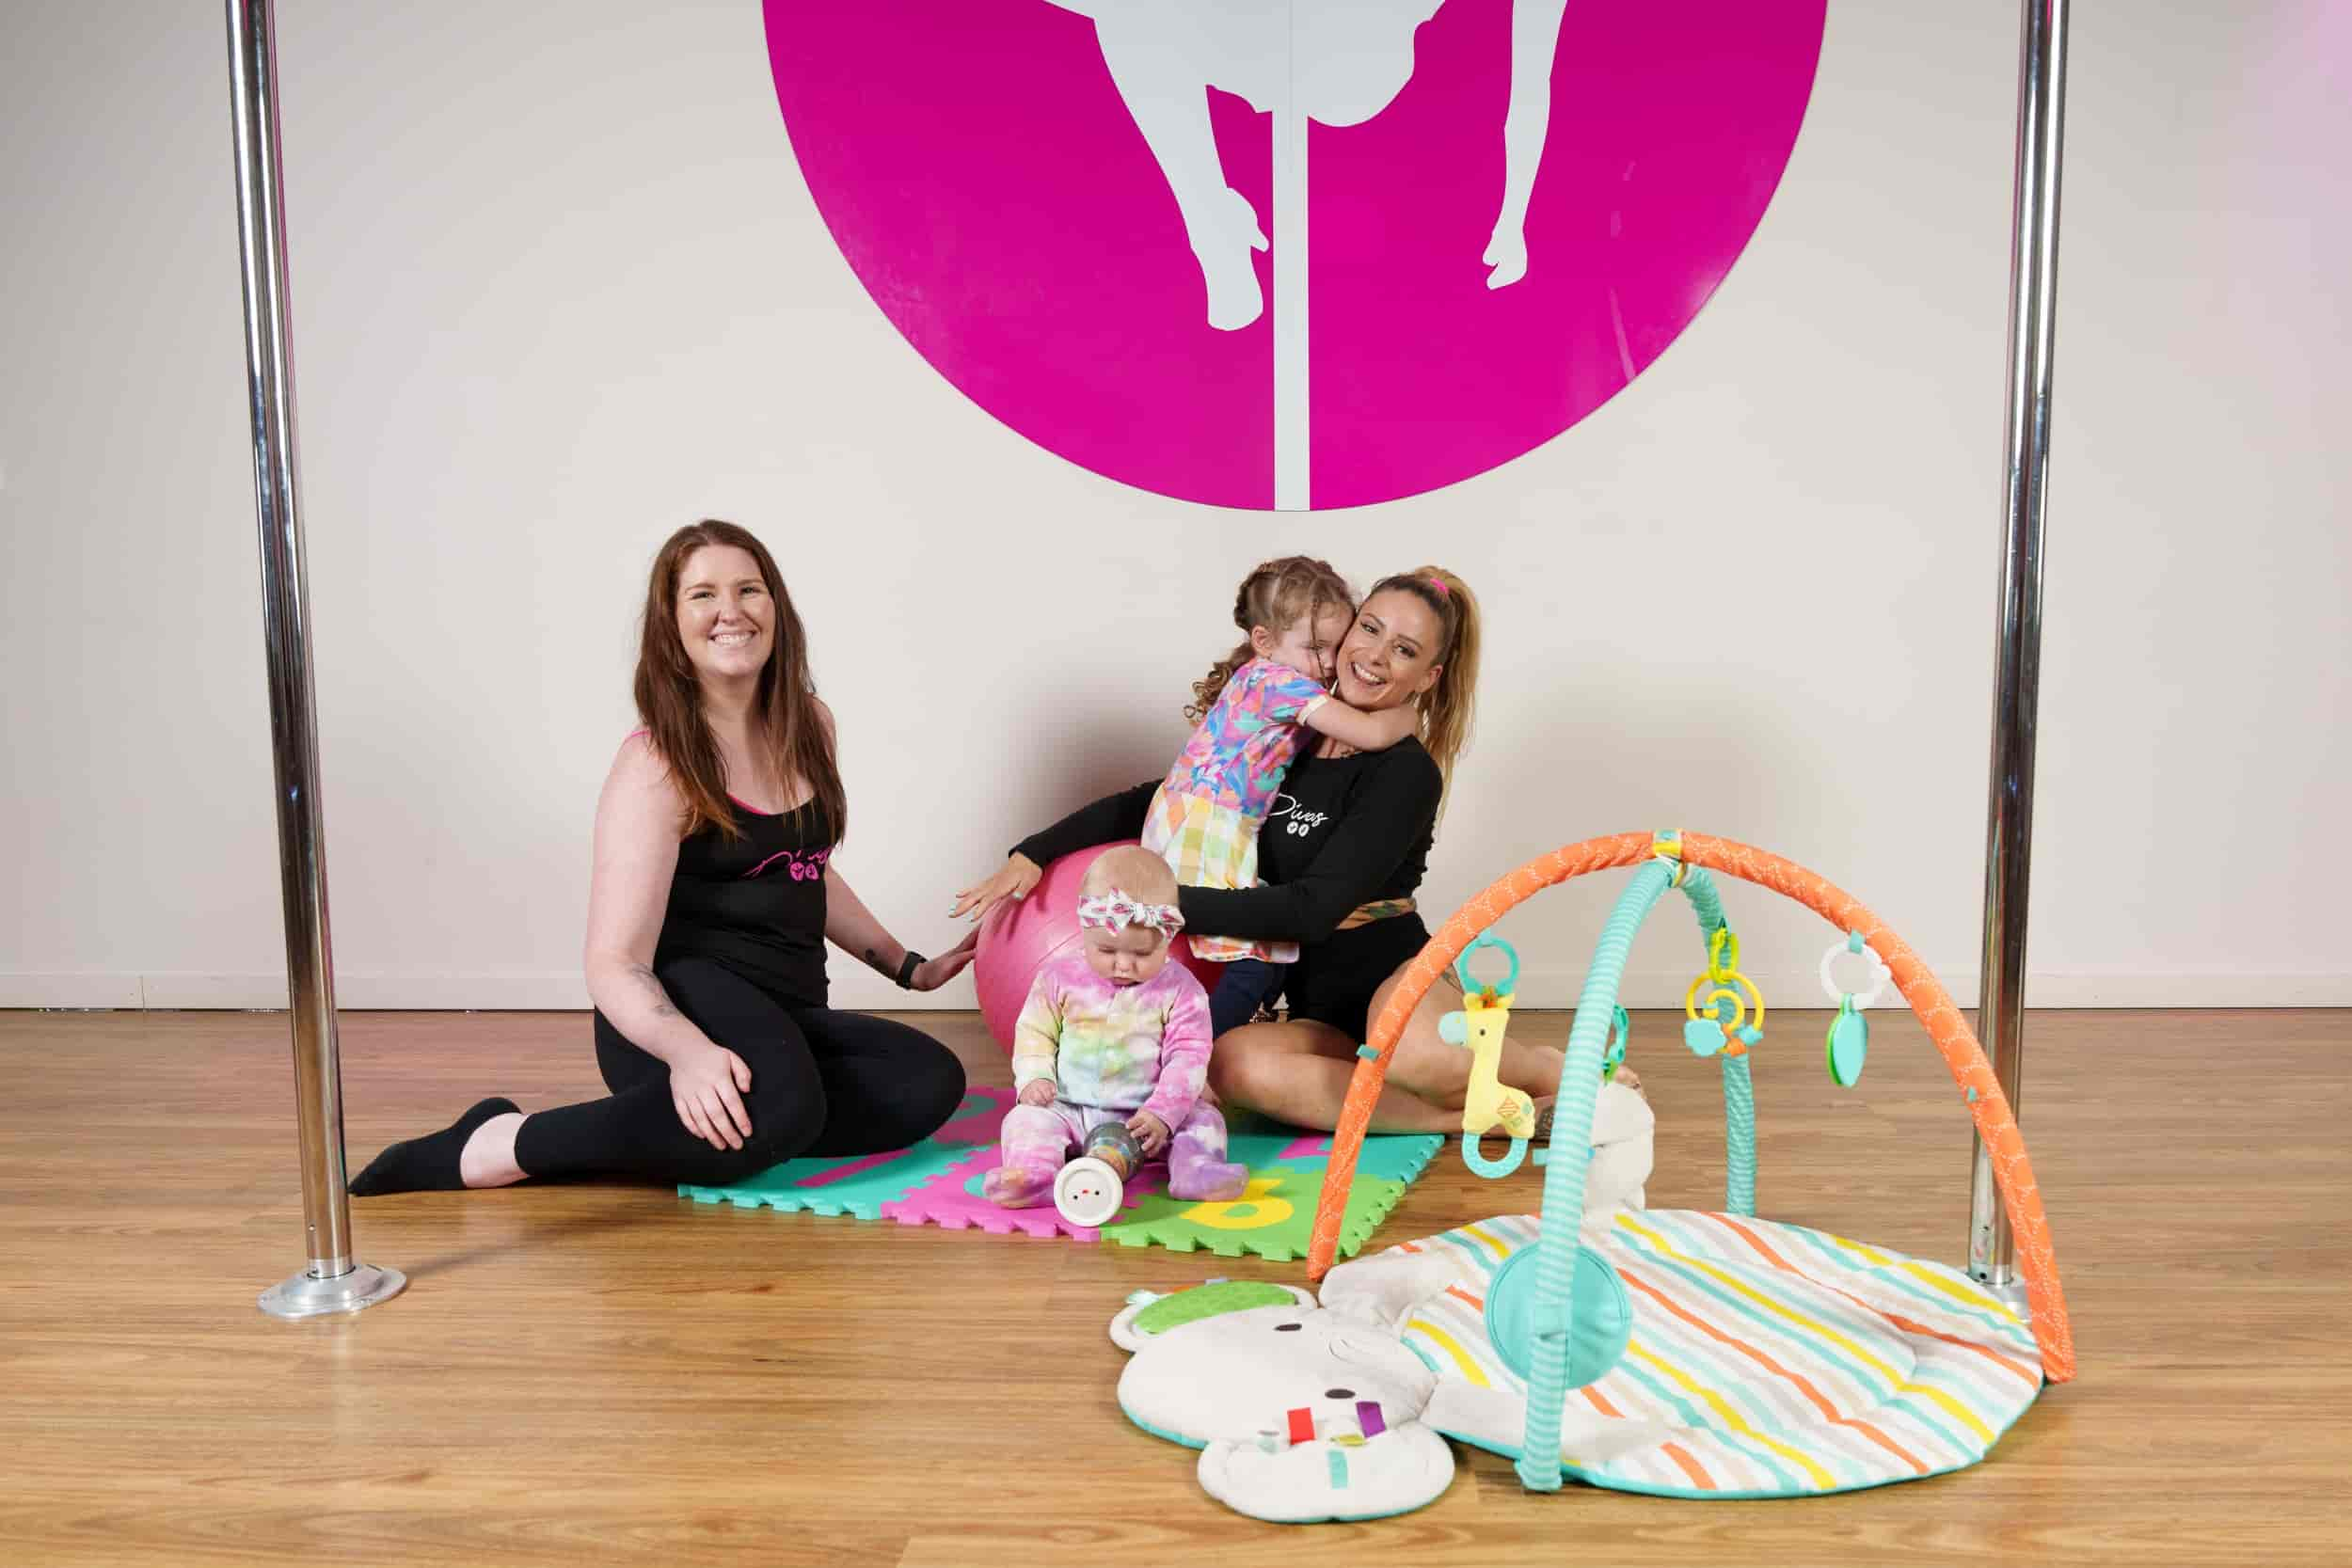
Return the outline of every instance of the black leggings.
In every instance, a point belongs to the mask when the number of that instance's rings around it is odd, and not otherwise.
[[[739,1150],[713,1147],[683,1126],[671,1098],[668,1065],[627,1040],[599,1011],[594,1020],[597,1060],[611,1097],[529,1115],[516,1135],[516,1161],[530,1177],[614,1172],[698,1185],[728,1185],[799,1155],[853,1155],[904,1148],[938,1130],[961,1102],[966,1082],[961,1064],[945,1046],[907,1025],[851,1012],[785,1006],[745,979],[708,959],[687,958],[660,967],[656,975],[676,1006],[715,1042],[739,1055],[752,1073],[752,1088],[741,1097],[754,1130]]]

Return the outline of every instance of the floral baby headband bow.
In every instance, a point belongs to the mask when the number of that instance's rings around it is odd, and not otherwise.
[[[1148,927],[1171,936],[1184,927],[1183,918],[1176,905],[1146,904],[1115,888],[1108,893],[1081,898],[1076,909],[1080,927],[1096,927],[1121,933],[1130,924]]]

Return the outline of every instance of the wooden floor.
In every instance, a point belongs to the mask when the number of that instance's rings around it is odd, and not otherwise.
[[[1821,1500],[1701,1504],[1584,1490],[1526,1496],[1503,1461],[1466,1449],[1461,1479],[1434,1507],[1390,1522],[1281,1529],[1236,1517],[1197,1491],[1192,1454],[1130,1427],[1113,1400],[1121,1357],[1103,1330],[1127,1292],[1223,1275],[1303,1281],[1303,1267],[693,1205],[659,1190],[589,1186],[405,1197],[355,1205],[359,1257],[408,1272],[406,1294],[360,1317],[287,1325],[260,1315],[253,1296],[303,1261],[285,1020],[269,1014],[0,1015],[0,1563],[342,1562],[840,1564],[1922,1562],[2344,1563],[2350,1560],[2352,1012],[2035,1015],[2024,1116],[2075,1316],[2081,1379],[2045,1394],[1986,1464],[1947,1478]],[[1882,1013],[1863,1085],[1838,1092],[1820,1071],[1820,1015],[1780,1014],[1757,1062],[1763,1213],[1948,1259],[1963,1243],[1967,1129],[1956,1098],[1911,1021]],[[586,1024],[579,1015],[350,1015],[342,1031],[354,1162],[493,1091],[542,1105],[596,1088]],[[1721,1200],[1720,1093],[1667,1018],[1641,1018],[1635,1053],[1661,1118],[1654,1206],[1713,1206]],[[1391,1216],[1382,1242],[1534,1205],[1533,1172],[1486,1184],[1447,1155]],[[989,1083],[1006,1068],[969,1015],[926,1015]]]

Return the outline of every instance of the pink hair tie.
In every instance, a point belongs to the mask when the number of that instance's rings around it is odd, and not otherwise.
[[[1432,576],[1426,579],[1441,598],[1450,598],[1450,591],[1447,584],[1440,578]]]

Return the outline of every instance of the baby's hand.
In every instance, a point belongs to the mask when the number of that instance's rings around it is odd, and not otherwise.
[[[1147,1160],[1156,1158],[1164,1152],[1170,1139],[1170,1132],[1167,1125],[1156,1114],[1139,1110],[1127,1119],[1125,1125],[1136,1139],[1142,1154]]]
[[[1020,1090],[1018,1097],[1019,1102],[1025,1105],[1044,1107],[1053,1104],[1057,1097],[1057,1084],[1051,1079],[1039,1079],[1032,1081]]]

